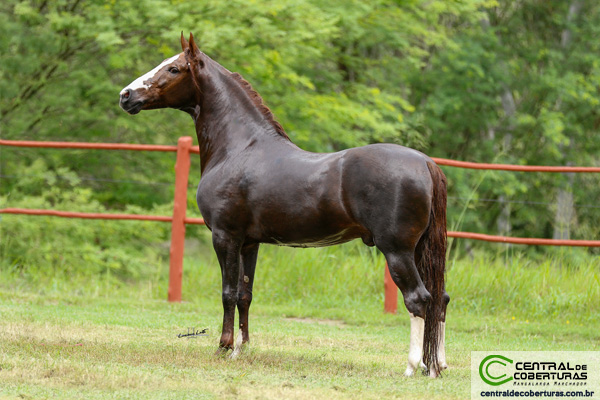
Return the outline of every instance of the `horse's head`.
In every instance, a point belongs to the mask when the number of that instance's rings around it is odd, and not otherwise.
[[[120,92],[120,107],[130,114],[136,114],[142,110],[165,108],[174,108],[186,111],[193,111],[197,103],[197,93],[191,75],[190,66],[183,52],[166,60],[150,71],[132,82]]]

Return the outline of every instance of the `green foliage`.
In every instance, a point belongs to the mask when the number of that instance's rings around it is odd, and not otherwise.
[[[524,2],[480,0],[446,1],[345,0],[334,2],[319,0],[207,1],[143,0],[138,1],[4,0],[0,8],[0,136],[5,139],[92,141],[173,144],[178,136],[193,134],[190,118],[175,110],[148,111],[132,118],[118,108],[119,89],[179,50],[178,34],[193,31],[204,51],[231,70],[240,72],[260,92],[295,143],[310,151],[330,151],[377,142],[391,142],[413,147],[434,156],[484,162],[501,162],[536,165],[599,165],[600,142],[598,138],[600,86],[600,4],[583,0],[581,9],[570,14],[573,1]],[[47,192],[89,189],[89,200],[118,211],[134,205],[149,210],[172,201],[173,155],[136,152],[42,150],[1,148],[2,195],[38,196]],[[560,175],[467,171],[445,167],[449,180],[449,225],[465,230],[497,234],[501,215],[510,222],[512,236],[551,237],[559,189],[572,190],[576,207],[570,233],[573,238],[587,239],[600,237],[599,212],[591,200],[600,196],[597,174]],[[16,197],[7,196],[6,206],[15,205]],[[194,185],[200,177],[195,170],[190,181]],[[42,159],[45,171],[34,168]],[[55,174],[55,180],[42,177],[47,173]]]
[[[95,277],[104,275],[113,283],[149,277],[164,266],[168,257],[170,225],[152,222],[66,219],[53,217],[30,217],[18,215],[3,214],[0,218],[0,233],[2,240],[0,247],[0,269],[6,269],[40,282],[59,277]],[[77,187],[78,175],[68,171],[49,171],[41,159],[23,171],[26,178],[19,181],[9,196],[11,206],[36,209],[48,209],[97,213],[107,213],[106,208],[93,198],[91,189]],[[149,213],[137,206],[126,206],[125,212],[135,214]],[[164,207],[149,211],[154,214],[169,215],[171,209]],[[0,204],[6,204],[8,197],[0,197]],[[50,189],[45,189],[44,183],[50,184]]]

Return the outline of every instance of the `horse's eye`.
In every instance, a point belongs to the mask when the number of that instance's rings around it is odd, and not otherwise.
[[[176,74],[180,72],[178,68],[176,67],[171,67],[167,70],[171,73]]]

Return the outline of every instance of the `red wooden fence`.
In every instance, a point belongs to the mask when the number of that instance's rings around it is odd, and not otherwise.
[[[168,300],[177,302],[181,301],[181,292],[185,231],[185,224],[205,224],[202,218],[186,218],[187,200],[187,190],[190,162],[190,153],[200,154],[198,147],[192,147],[192,137],[180,137],[177,146],[105,143],[48,142],[36,141],[13,141],[0,139],[0,145],[6,146],[52,148],[119,150],[176,152],[174,208],[172,216],[159,216],[124,214],[85,213],[48,210],[38,210],[14,208],[0,209],[0,213],[34,215],[42,215],[72,218],[142,220],[168,222],[172,223],[170,255],[170,266]],[[600,247],[600,240],[562,240],[497,236],[476,233],[448,231],[448,237],[464,238],[494,242],[535,245],[573,246]],[[476,163],[434,158],[435,162],[442,165],[473,169],[486,169],[534,172],[570,172],[574,173],[587,172],[600,173],[600,167],[523,166],[519,165]],[[397,308],[398,289],[392,280],[386,264],[384,281],[385,295],[384,311],[395,313]]]

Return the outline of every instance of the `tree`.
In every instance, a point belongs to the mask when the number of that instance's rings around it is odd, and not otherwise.
[[[69,0],[45,1],[7,0],[0,5],[0,137],[10,139],[174,143],[177,136],[192,134],[193,124],[186,115],[174,110],[127,115],[118,108],[118,93],[124,86],[179,50],[180,31],[193,31],[204,51],[230,70],[240,72],[263,97],[294,142],[310,151],[330,151],[377,142],[392,142],[416,148],[431,155],[472,161],[556,165],[598,165],[600,82],[600,5],[590,1],[429,0],[402,1],[385,0],[328,2],[323,0],[204,1],[150,0],[112,2]],[[500,172],[476,172],[447,168],[450,181],[449,220],[456,225],[464,207],[472,208],[455,228],[492,233],[510,229],[514,236],[552,236],[560,187],[571,187],[578,222],[570,227],[573,237],[589,238],[600,235],[597,209],[576,205],[600,194],[596,177],[583,175],[572,177]],[[25,167],[39,175],[37,183],[13,189],[20,178],[2,178],[2,193],[47,190],[43,169],[77,175],[81,185],[93,190],[93,199],[118,209],[130,203],[145,207],[171,202],[172,155],[159,154],[1,149],[0,165],[4,176],[21,177]],[[33,162],[43,158],[43,167]],[[61,179],[51,184],[61,187]],[[196,170],[192,182],[200,177]]]

